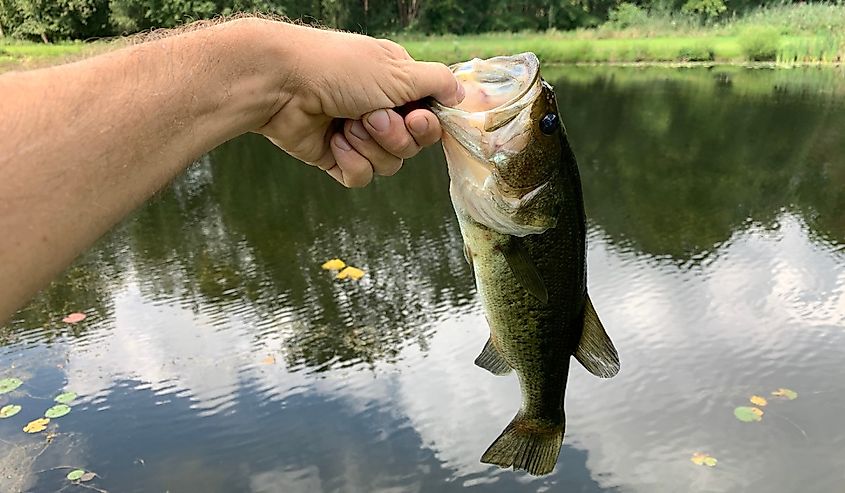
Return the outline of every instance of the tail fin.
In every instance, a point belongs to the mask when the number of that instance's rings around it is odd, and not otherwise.
[[[505,468],[511,467],[524,470],[533,475],[544,475],[552,472],[557,461],[563,439],[564,422],[551,426],[521,416],[517,415],[482,456],[481,462],[496,465]]]

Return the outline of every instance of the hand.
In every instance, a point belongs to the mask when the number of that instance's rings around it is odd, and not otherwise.
[[[284,68],[289,75],[283,90],[285,100],[266,125],[257,130],[294,157],[324,170],[339,182],[348,187],[366,186],[375,175],[391,176],[400,169],[403,159],[414,156],[422,147],[438,142],[442,128],[433,113],[424,109],[415,109],[403,117],[393,109],[430,96],[447,105],[455,105],[463,99],[463,89],[446,66],[438,63],[414,61],[402,47],[388,40],[380,40],[360,35],[286,25],[287,32],[274,34],[287,44],[288,57],[296,62]]]

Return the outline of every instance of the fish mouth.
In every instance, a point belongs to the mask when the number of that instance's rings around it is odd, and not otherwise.
[[[463,101],[455,107],[446,106],[434,101],[430,107],[440,120],[446,134],[453,138],[478,160],[492,166],[505,155],[520,152],[528,142],[516,138],[525,133],[530,123],[517,118],[536,98],[541,92],[539,61],[533,53],[528,52],[510,56],[500,56],[484,60],[478,58],[449,66],[455,76],[465,89],[466,95]]]
[[[466,90],[466,97],[457,107],[449,107],[435,102],[430,105],[444,129],[443,144],[450,174],[450,193],[456,210],[461,210],[478,222],[497,232],[517,236],[541,233],[553,225],[553,221],[527,221],[522,212],[546,189],[547,182],[527,187],[515,188],[501,179],[500,170],[527,147],[532,139],[532,110],[534,103],[542,94],[544,85],[539,73],[539,61],[533,53],[523,53],[518,55],[494,57],[486,60],[476,59],[450,66],[451,70]]]

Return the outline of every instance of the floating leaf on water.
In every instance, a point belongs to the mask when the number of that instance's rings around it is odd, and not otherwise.
[[[362,270],[354,267],[348,266],[339,272],[336,276],[337,279],[344,279],[349,278],[354,280],[358,280],[364,276],[365,272]]]
[[[761,396],[755,395],[754,395],[750,397],[750,402],[758,406],[766,406],[767,404],[767,400]]]
[[[48,418],[40,418],[29,422],[23,429],[24,432],[29,433],[37,433],[45,430],[47,425],[51,420]]]
[[[759,408],[747,406],[743,406],[735,408],[734,413],[737,418],[741,421],[746,422],[750,422],[761,421],[762,416],[764,413]]]
[[[48,409],[45,413],[45,418],[58,418],[67,415],[71,411],[71,407],[65,404],[58,404]]]
[[[86,317],[85,313],[76,312],[68,315],[61,320],[65,323],[74,324],[83,321]]]
[[[695,452],[690,459],[694,464],[701,465],[705,465],[709,467],[713,467],[717,464],[718,460],[708,454],[699,452]]]
[[[60,394],[54,398],[54,401],[63,404],[68,404],[77,398],[77,393],[68,391]]]
[[[85,472],[79,479],[80,482],[86,482],[91,480],[95,478],[96,477],[96,473],[92,472],[88,471],[90,472]]]
[[[0,381],[0,394],[8,393],[18,388],[23,383],[20,379],[14,378],[5,378]]]
[[[275,364],[276,361],[274,356],[273,355],[269,355],[265,357],[265,358],[261,360],[261,364],[270,365]]]
[[[66,478],[71,481],[76,481],[83,477],[86,473],[83,469],[76,469],[71,471],[67,474]]]
[[[17,414],[22,408],[20,405],[10,404],[0,408],[0,418],[8,418],[13,416]]]
[[[776,397],[785,398],[789,400],[793,400],[798,397],[798,393],[790,389],[784,388],[780,388],[777,390],[772,392],[771,395]]]
[[[341,271],[346,265],[342,260],[335,258],[327,261],[321,265],[322,269],[329,270],[336,270]]]

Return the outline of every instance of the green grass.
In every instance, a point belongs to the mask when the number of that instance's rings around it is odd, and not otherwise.
[[[787,63],[815,63],[836,61],[839,45],[817,36],[777,36],[773,41],[761,39],[757,36],[715,35],[692,37],[658,37],[634,39],[617,38],[583,39],[552,34],[514,34],[510,35],[486,35],[455,37],[433,37],[425,39],[398,39],[415,58],[450,63],[475,57],[484,58],[502,54],[532,51],[545,63],[589,63],[682,62],[709,61],[724,63],[743,63],[748,61],[777,60]],[[772,45],[777,47],[774,56],[769,57],[767,49]]]
[[[838,63],[845,58],[845,7],[829,4],[793,4],[756,10],[745,16],[706,22],[680,13],[662,14],[646,13],[629,15],[624,27],[609,22],[595,29],[582,29],[566,32],[524,33],[502,33],[465,36],[400,36],[395,39],[405,46],[412,55],[422,59],[452,62],[478,57],[484,58],[498,54],[533,51],[546,63],[568,63],[701,62],[740,63],[766,61],[786,65]]]
[[[708,22],[683,14],[642,12],[627,15],[623,28],[618,19],[593,29],[581,29],[565,32],[551,31],[547,32],[499,33],[461,36],[426,36],[410,34],[394,36],[416,58],[450,63],[477,57],[485,58],[497,55],[529,51],[535,52],[544,63],[626,63],[653,62],[677,63],[694,62],[743,63],[760,61],[775,62],[781,65],[830,64],[845,60],[845,7],[831,4],[792,4],[758,9],[742,17],[732,17]],[[63,43],[46,45],[38,43],[16,42],[0,39],[0,69],[21,66],[35,66],[62,61],[97,50],[103,43]]]
[[[74,42],[51,44],[17,41],[0,38],[0,71],[9,68],[38,66],[40,65],[54,63],[70,59],[76,56],[95,50],[97,45]]]

